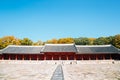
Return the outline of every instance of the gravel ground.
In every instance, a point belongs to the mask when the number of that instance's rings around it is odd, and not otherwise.
[[[54,72],[54,71],[56,67],[56,65],[50,64],[45,65],[47,64],[31,64],[33,63],[30,64],[26,63],[28,64],[23,63],[19,64],[14,63],[16,64],[10,63],[12,64],[8,63],[10,64],[4,63],[5,64],[1,63],[0,66],[0,80],[50,80],[53,72]]]
[[[66,76],[65,79],[66,80],[120,80],[120,64],[80,64],[78,65],[64,65],[63,68],[64,74],[65,72],[64,76]]]
[[[114,62],[114,64],[113,65],[113,61],[91,61],[81,61],[76,63],[73,60],[72,65],[70,61],[67,61],[59,63],[52,61],[47,62],[33,61],[29,62],[31,61],[0,61],[0,80],[50,80],[57,66],[57,65],[61,64],[62,66],[64,77],[65,80],[120,80],[120,61]],[[60,62],[59,60],[58,62]]]

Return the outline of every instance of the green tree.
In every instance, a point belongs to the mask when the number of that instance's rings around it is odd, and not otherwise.
[[[116,35],[115,36],[115,37],[113,41],[113,45],[118,48],[120,49],[120,34]]]
[[[96,40],[94,40],[93,44],[98,45],[103,45],[108,44],[109,41],[108,41],[106,37],[101,37],[97,38]]]
[[[108,36],[110,37],[106,37],[107,41],[107,44],[112,44],[113,46],[113,41],[115,37],[116,36]]]
[[[33,43],[33,41],[28,38],[25,38],[19,42],[21,42],[21,45],[32,45]]]
[[[82,37],[78,38],[74,38],[74,41],[76,45],[90,45],[91,43],[89,39],[85,37]]]

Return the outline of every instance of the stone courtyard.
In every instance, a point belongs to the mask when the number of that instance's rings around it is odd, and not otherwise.
[[[99,60],[77,61],[20,61],[12,60],[14,61],[5,60],[1,60],[0,63],[0,80],[54,80],[52,79],[54,72],[55,71],[56,71],[57,66],[60,65],[62,66],[63,73],[63,77],[65,77],[59,80],[120,80],[120,61],[108,60]]]

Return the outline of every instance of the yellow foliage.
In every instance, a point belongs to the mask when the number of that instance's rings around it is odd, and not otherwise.
[[[74,43],[74,42],[73,38],[60,38],[58,41],[59,44],[66,43]]]
[[[4,36],[6,37],[2,37],[0,40],[0,49],[4,48],[9,45],[20,45],[20,40],[16,38],[13,36]]]

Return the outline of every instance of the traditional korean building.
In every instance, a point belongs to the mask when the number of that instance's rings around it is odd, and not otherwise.
[[[120,53],[119,49],[118,49],[115,47],[111,45],[83,45],[67,44],[47,44],[43,46],[22,46],[10,45],[5,48],[1,50],[0,51],[0,59],[3,60],[105,60],[107,59],[120,60]]]

